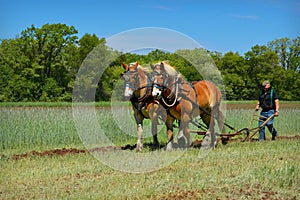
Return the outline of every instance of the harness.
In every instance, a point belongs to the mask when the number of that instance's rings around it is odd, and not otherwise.
[[[166,98],[167,100],[173,102],[170,104],[168,104],[162,96],[162,99],[163,103],[168,107],[173,107],[177,102],[178,104],[178,86],[179,88],[178,79],[180,78],[176,77],[178,78],[174,79],[174,83],[173,84],[175,88],[175,92],[171,91],[171,92]]]
[[[125,82],[126,87],[128,87],[135,91],[144,89],[145,88],[147,89],[143,95],[143,96],[136,95],[134,91],[132,95],[130,98],[131,103],[136,110],[142,115],[146,118],[148,118],[143,114],[142,109],[148,105],[149,101],[150,101],[153,99],[151,94],[152,88],[151,80],[150,79],[148,75],[146,73],[147,80],[147,84],[143,86],[137,88],[136,86],[136,82],[139,81],[138,72],[130,72],[129,70],[129,75],[128,74],[124,76]],[[129,79],[130,73],[135,73],[133,77],[133,78],[135,81],[134,85],[130,83],[130,77]],[[128,72],[128,71],[126,72],[127,74]]]
[[[270,95],[269,93],[270,97],[270,108],[273,108],[273,100],[274,96],[273,98],[274,94],[273,96],[274,91],[271,87],[270,91]],[[260,96],[260,99],[263,94],[263,89],[261,89],[260,91],[259,98]]]

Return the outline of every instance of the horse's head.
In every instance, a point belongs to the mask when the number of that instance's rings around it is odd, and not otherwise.
[[[136,63],[131,63],[128,65],[125,63],[122,64],[124,69],[125,69],[125,72],[121,74],[121,79],[125,81],[125,88],[124,97],[126,98],[130,98],[133,94],[135,90],[139,87],[137,82],[138,80],[138,66],[139,66],[138,62],[134,62]]]
[[[168,78],[168,74],[166,71],[165,67],[165,63],[163,62],[161,62],[154,65],[151,65],[152,69],[153,69],[152,78],[153,83],[152,96],[159,99],[162,95],[162,92],[168,87],[167,82]]]

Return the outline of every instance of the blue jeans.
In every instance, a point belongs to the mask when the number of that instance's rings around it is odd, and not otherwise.
[[[268,126],[267,127],[269,131],[272,135],[272,140],[274,137],[274,140],[276,135],[277,137],[277,132],[273,126],[274,121],[274,117],[271,118],[273,119],[271,119],[267,122],[268,123],[264,126],[260,128],[259,135],[259,140],[265,140],[265,127],[266,126]],[[265,112],[263,111],[261,111],[258,125],[260,126],[261,125],[272,115],[275,113],[274,110],[270,110]]]

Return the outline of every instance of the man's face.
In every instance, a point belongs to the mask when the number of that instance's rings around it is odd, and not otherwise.
[[[264,88],[266,89],[264,90],[266,90],[270,88],[270,84],[266,84]]]

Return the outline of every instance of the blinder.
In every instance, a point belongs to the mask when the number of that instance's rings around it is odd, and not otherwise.
[[[130,88],[134,90],[137,89],[136,86],[137,83],[139,78],[138,75],[137,71],[126,71],[122,74],[121,75],[123,79],[124,81],[125,79],[125,86]],[[131,76],[133,76],[134,83],[131,82],[130,79]]]
[[[151,82],[153,83],[153,87],[157,88],[161,90],[162,90],[166,88],[167,88],[168,74],[159,72],[158,71],[154,70],[151,75]],[[162,85],[158,84],[159,83],[154,83],[155,80],[155,76],[162,76],[159,78],[163,79],[163,81]]]

